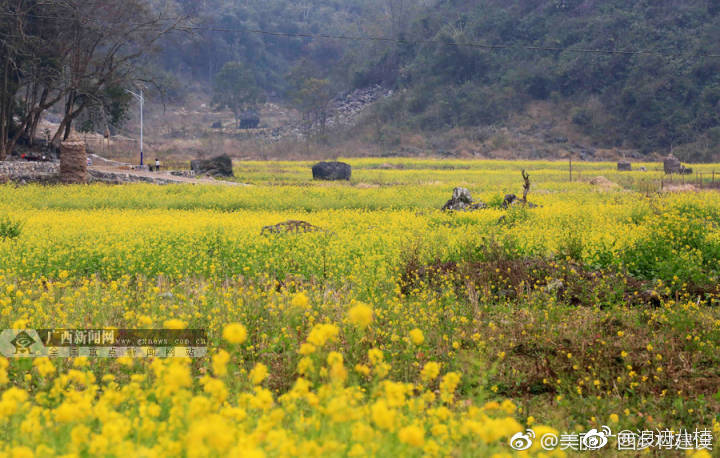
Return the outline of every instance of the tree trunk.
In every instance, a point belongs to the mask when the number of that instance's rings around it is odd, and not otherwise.
[[[321,138],[324,142],[325,136],[327,117],[327,111],[323,108],[320,113],[320,132]]]
[[[65,131],[63,136],[63,140],[67,140],[69,138],[71,131],[71,127],[73,119],[71,116],[66,124],[65,129]]]
[[[33,146],[36,135],[37,128],[43,112],[45,110],[45,106],[49,92],[46,87],[43,91],[37,104],[38,108],[34,111],[32,115],[29,123],[26,129],[26,134],[29,146]]]
[[[27,129],[28,141],[30,146],[33,146],[36,135],[37,128],[42,114],[42,112],[37,112],[33,117]]]
[[[69,137],[72,121],[77,114],[82,110],[82,106],[78,109],[74,111],[73,110],[75,102],[75,92],[74,90],[69,93],[65,106],[64,116],[52,140],[52,144],[59,147],[61,142]]]
[[[9,125],[12,120],[11,112],[8,105],[9,105],[8,101],[10,98],[8,92],[9,68],[9,58],[6,57],[4,66],[2,91],[0,94],[0,160],[5,160],[9,153],[8,148],[8,143]]]
[[[51,143],[53,145],[58,148],[60,144],[60,137],[63,132],[64,134],[64,130],[66,122],[66,118],[64,117],[55,133],[52,138]]]

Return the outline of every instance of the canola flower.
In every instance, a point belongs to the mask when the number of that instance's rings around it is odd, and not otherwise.
[[[431,362],[426,363],[421,372],[421,377],[424,382],[429,382],[435,379],[439,375],[440,371],[440,364],[431,361]]]
[[[258,363],[251,371],[249,375],[250,379],[254,385],[259,385],[267,377],[268,373],[268,369],[263,363]]]
[[[245,327],[241,324],[237,323],[232,323],[225,327],[223,331],[223,338],[227,341],[234,344],[239,344],[244,343],[247,338],[247,331]]]
[[[348,312],[348,318],[350,322],[362,330],[371,324],[373,320],[373,312],[372,308],[365,304],[357,304],[351,308]]]
[[[507,456],[509,437],[531,426],[537,432],[565,432],[611,424],[614,430],[674,427],[690,422],[720,431],[716,400],[705,392],[718,376],[710,370],[687,372],[685,368],[719,367],[720,317],[718,292],[708,287],[698,302],[697,287],[718,282],[717,257],[720,252],[720,196],[712,192],[645,197],[631,190],[636,175],[618,175],[606,164],[587,164],[587,171],[621,182],[628,187],[602,192],[585,181],[567,183],[564,166],[546,161],[526,164],[476,161],[386,160],[404,167],[385,171],[383,161],[360,159],[351,184],[274,187],[261,184],[267,164],[244,164],[259,185],[247,188],[70,186],[55,194],[37,186],[5,187],[0,210],[25,223],[20,238],[0,242],[0,319],[4,328],[46,327],[205,328],[211,340],[207,359],[76,358],[68,361],[48,358],[0,360],[0,455],[18,456]],[[518,192],[520,165],[533,172],[530,200],[542,206],[533,210],[492,208],[479,212],[451,214],[438,211],[457,183],[467,183],[475,197],[492,204],[506,192]],[[260,227],[289,219],[306,219],[328,232],[259,236]],[[494,255],[504,261],[481,272],[451,268],[470,257],[476,265],[491,264]],[[305,164],[287,163],[288,181],[302,182]],[[612,269],[627,271],[633,276],[617,276]],[[528,453],[545,454],[536,444]]]
[[[289,390],[278,397],[262,386],[268,374],[268,368],[259,362],[245,377],[245,389],[231,389],[238,381],[221,370],[196,380],[191,374],[190,359],[182,358],[138,362],[128,382],[118,383],[113,376],[98,381],[90,370],[73,370],[60,375],[39,368],[52,363],[40,358],[35,366],[56,398],[53,402],[42,394],[31,397],[25,390],[13,387],[4,391],[0,400],[0,420],[6,424],[21,423],[21,429],[32,428],[33,437],[19,437],[9,441],[5,452],[13,454],[20,448],[29,456],[58,454],[62,452],[97,455],[198,456],[334,455],[374,453],[405,446],[407,454],[442,454],[442,450],[457,449],[456,440],[463,440],[462,451],[480,447],[488,453],[504,448],[501,439],[509,437],[521,425],[494,408],[471,406],[449,408],[429,393],[414,395],[414,385],[384,380],[368,392],[332,374],[344,365],[342,353],[330,351],[323,366],[308,379],[299,377]],[[441,389],[445,395],[452,395],[460,378],[459,374],[447,373]],[[215,365],[226,365],[229,354],[221,348],[212,359]]]
[[[177,319],[172,319],[164,322],[164,327],[168,329],[184,329],[187,327],[187,323],[181,320]]]
[[[411,341],[414,345],[421,345],[425,340],[423,332],[419,329],[418,328],[414,328],[409,332],[409,336]]]

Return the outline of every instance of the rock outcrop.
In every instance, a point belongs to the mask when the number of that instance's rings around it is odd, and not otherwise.
[[[476,210],[486,208],[486,204],[480,201],[475,201],[472,199],[470,191],[466,188],[460,187],[456,187],[453,191],[452,198],[446,202],[442,209],[444,211],[463,211]]]
[[[88,171],[89,177],[89,182],[93,182],[111,184],[140,183],[147,183],[160,185],[173,184],[179,183],[177,180],[160,176],[146,176],[120,171],[105,171],[92,169]]]
[[[197,175],[224,176],[229,177],[233,176],[232,161],[230,157],[226,155],[222,155],[214,158],[205,160],[201,159],[191,161],[191,170]]]
[[[329,116],[327,123],[328,126],[347,126],[354,125],[364,110],[378,100],[384,98],[390,97],[394,92],[379,85],[375,85],[370,87],[355,90],[333,100],[330,105]]]

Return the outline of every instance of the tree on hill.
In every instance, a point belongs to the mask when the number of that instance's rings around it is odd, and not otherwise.
[[[287,93],[288,101],[302,114],[304,135],[309,136],[315,127],[318,131],[319,136],[322,140],[324,137],[330,102],[334,96],[329,79],[318,77],[319,70],[307,61],[300,61],[287,76],[289,89]]]
[[[234,113],[236,126],[239,127],[240,118],[242,113],[254,108],[264,100],[264,95],[253,74],[246,66],[239,62],[232,61],[225,64],[218,73],[215,78],[215,83],[213,101],[214,105],[219,108],[228,108]]]

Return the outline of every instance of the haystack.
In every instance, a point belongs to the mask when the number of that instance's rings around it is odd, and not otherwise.
[[[84,142],[76,137],[71,137],[61,143],[60,162],[60,178],[63,183],[85,183],[87,180],[87,156]]]
[[[598,187],[602,190],[606,191],[620,186],[609,180],[603,176],[598,176],[590,179],[590,184]]]

